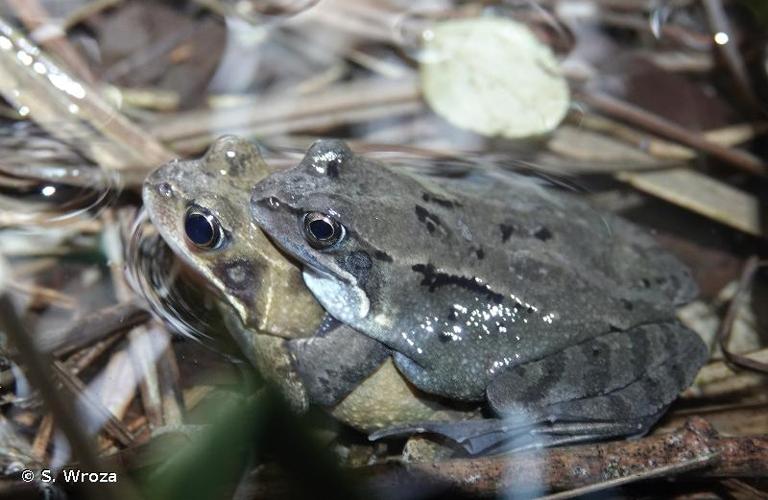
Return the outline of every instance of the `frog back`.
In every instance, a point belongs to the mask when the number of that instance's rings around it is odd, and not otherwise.
[[[506,368],[533,360],[602,334],[672,317],[672,305],[686,298],[680,290],[691,289],[687,270],[638,228],[611,215],[599,213],[578,198],[546,188],[533,180],[510,175],[481,182],[417,175],[351,154],[343,145],[317,144],[298,168],[271,176],[255,189],[251,205],[257,207],[257,219],[281,246],[304,262],[304,281],[330,314],[393,349],[396,365],[420,390],[469,402],[482,400],[487,383]],[[344,226],[344,238],[337,245],[320,250],[307,250],[299,240],[285,236],[296,227],[296,214],[326,212]],[[276,230],[276,212],[295,214]]]

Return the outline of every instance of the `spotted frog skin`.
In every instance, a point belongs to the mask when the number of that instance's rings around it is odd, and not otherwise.
[[[302,265],[305,284],[331,316],[390,348],[398,371],[421,391],[454,401],[484,403],[494,418],[461,422],[422,422],[380,432],[373,437],[418,432],[439,433],[464,444],[472,453],[513,446],[552,444],[645,433],[681,391],[689,385],[708,355],[701,338],[674,320],[674,307],[693,299],[697,290],[686,268],[637,227],[613,215],[599,213],[578,198],[511,175],[475,174],[473,179],[453,179],[413,174],[354,154],[343,142],[328,140],[316,142],[296,168],[272,174],[255,185],[250,201],[253,219],[282,250]]]
[[[278,386],[296,410],[303,411],[311,404],[325,407],[339,420],[366,432],[424,419],[437,420],[466,416],[419,392],[401,376],[392,363],[389,351],[381,343],[329,318],[302,281],[300,269],[277,250],[252,220],[249,207],[251,187],[270,173],[256,145],[229,135],[217,140],[203,157],[197,160],[173,161],[157,169],[145,181],[143,191],[144,204],[154,226],[173,251],[222,302],[221,308],[227,327],[247,357],[263,376]]]

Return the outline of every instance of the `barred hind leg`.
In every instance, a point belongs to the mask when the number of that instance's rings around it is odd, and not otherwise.
[[[372,373],[378,369],[390,355],[390,351],[382,344],[329,317],[314,336],[309,338],[292,339],[286,342],[293,359],[293,366],[300,378],[312,403],[329,407],[338,403]]]
[[[676,323],[640,326],[628,331],[612,332],[565,349],[548,357],[518,366],[501,374],[491,382],[486,392],[488,401],[498,418],[447,423],[425,422],[405,428],[383,430],[372,437],[419,432],[439,434],[459,442],[472,454],[642,435],[654,424],[681,390],[689,385],[708,356],[706,347],[696,334]]]

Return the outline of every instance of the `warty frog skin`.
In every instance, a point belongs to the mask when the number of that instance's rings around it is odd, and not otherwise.
[[[392,363],[389,350],[382,344],[329,317],[302,282],[301,269],[276,249],[250,218],[250,195],[252,186],[271,172],[255,144],[231,136],[218,139],[203,157],[195,160],[173,161],[159,168],[145,180],[143,194],[146,209],[156,229],[176,255],[220,301],[227,328],[240,346],[244,354],[265,378],[278,386],[296,410],[304,412],[311,403],[327,408],[334,417],[362,431],[367,432],[426,419],[435,420],[466,418],[469,413],[449,408],[405,381]]]
[[[675,320],[674,308],[694,298],[697,289],[687,269],[642,229],[618,217],[597,211],[578,198],[515,175],[472,174],[473,179],[420,175],[357,155],[339,140],[317,141],[297,167],[272,174],[255,184],[250,203],[253,219],[279,248],[302,266],[305,285],[332,317],[389,348],[399,372],[421,391],[451,401],[485,404],[492,418],[455,422],[421,422],[378,432],[373,437],[420,432],[441,434],[464,444],[472,452],[509,447],[563,443],[645,433],[694,377],[709,355],[702,339]]]

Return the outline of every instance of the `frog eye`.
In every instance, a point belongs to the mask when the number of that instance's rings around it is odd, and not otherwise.
[[[219,247],[223,241],[223,232],[220,224],[216,218],[208,211],[198,207],[191,207],[187,212],[185,219],[185,233],[189,241],[198,247],[206,249],[214,249]]]
[[[305,238],[313,248],[320,249],[327,248],[335,244],[342,239],[345,233],[344,227],[331,217],[321,212],[309,212],[304,215],[303,222],[303,227]]]

